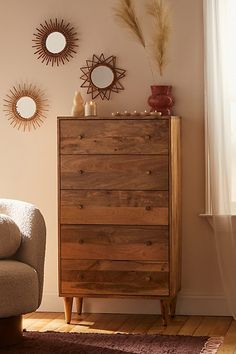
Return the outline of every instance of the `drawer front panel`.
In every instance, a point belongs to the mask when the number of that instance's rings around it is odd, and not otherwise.
[[[83,295],[140,295],[158,296],[169,295],[168,282],[169,276],[168,267],[166,263],[137,262],[108,261],[84,260],[77,261],[71,260],[62,260],[61,265],[61,294],[73,294],[74,296]]]
[[[168,227],[147,227],[109,226],[86,226],[82,225],[80,226],[70,225],[72,226],[61,225],[61,257],[64,259],[93,259],[122,260],[146,260],[160,262],[168,262],[169,255],[169,251]]]
[[[63,154],[168,154],[169,138],[169,120],[151,120],[147,121],[135,120],[115,120],[117,121],[103,120],[98,121],[92,120],[69,121],[63,120],[60,123],[60,153]]]
[[[100,191],[74,190],[61,190],[61,204],[60,215],[62,224],[120,224],[131,225],[135,224],[142,225],[168,225],[168,191]]]
[[[103,189],[107,190],[111,189],[120,190],[168,190],[168,156],[162,155],[145,155],[141,156],[129,155],[124,156],[120,155],[115,155],[111,156],[107,155],[89,155],[85,156],[81,155],[61,155],[61,189]]]

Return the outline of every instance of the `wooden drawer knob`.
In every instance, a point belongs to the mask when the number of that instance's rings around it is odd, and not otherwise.
[[[145,140],[150,140],[151,138],[151,136],[150,135],[146,135],[145,138]]]
[[[152,244],[152,242],[151,241],[147,241],[146,244],[147,246],[151,246]]]
[[[79,135],[78,137],[81,141],[84,137],[83,135]]]
[[[151,276],[148,276],[144,279],[146,279],[146,281],[151,281]]]
[[[82,239],[80,239],[79,242],[79,244],[84,244],[84,240]]]
[[[79,173],[82,174],[85,172],[83,170],[79,170]]]
[[[149,170],[147,170],[146,173],[148,175],[150,175],[152,172]]]
[[[83,205],[81,204],[77,207],[79,207],[79,209],[83,209]]]
[[[151,206],[147,206],[146,205],[145,210],[150,211],[151,210]]]

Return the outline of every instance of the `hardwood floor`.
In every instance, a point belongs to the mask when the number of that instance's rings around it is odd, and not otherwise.
[[[170,320],[167,327],[163,327],[160,316],[154,315],[137,315],[115,314],[88,314],[84,313],[81,315],[73,314],[71,324],[66,324],[64,318],[64,313],[47,313],[38,312],[24,315],[24,329],[31,331],[49,331],[72,332],[81,332],[114,333],[118,332],[129,333],[140,333],[161,334],[205,336],[225,336],[224,342],[217,354],[236,354],[236,322],[230,317],[177,316]]]

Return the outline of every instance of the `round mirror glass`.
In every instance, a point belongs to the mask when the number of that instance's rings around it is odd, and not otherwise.
[[[110,67],[103,65],[99,65],[94,68],[91,73],[91,80],[94,85],[99,88],[105,88],[109,87],[112,83],[114,79],[114,73]]]
[[[66,39],[64,35],[60,32],[56,32],[56,31],[49,34],[46,39],[46,47],[49,52],[55,54],[61,53],[64,49],[66,46]]]
[[[36,112],[37,107],[35,102],[32,98],[27,96],[23,96],[17,101],[16,105],[16,109],[19,115],[23,118],[28,119],[33,117]]]

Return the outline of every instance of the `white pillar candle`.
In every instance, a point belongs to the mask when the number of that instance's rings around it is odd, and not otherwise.
[[[85,105],[85,116],[95,116],[97,115],[96,102],[92,101],[88,102],[86,102]]]

